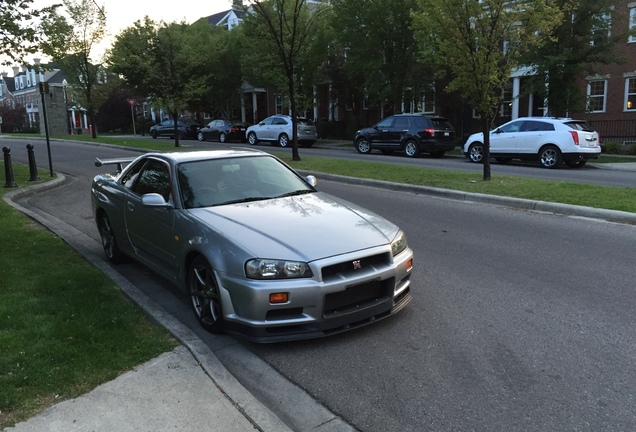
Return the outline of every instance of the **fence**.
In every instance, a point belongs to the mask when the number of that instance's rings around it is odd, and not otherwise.
[[[600,136],[601,143],[605,144],[609,142],[613,142],[624,145],[636,144],[636,119],[634,120],[603,120],[589,121],[587,122],[590,127],[598,132]]]

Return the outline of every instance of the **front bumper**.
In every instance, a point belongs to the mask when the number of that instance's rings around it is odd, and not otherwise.
[[[232,277],[221,278],[221,288],[226,332],[256,342],[273,342],[322,337],[362,326],[395,314],[411,301],[410,284],[412,269],[413,252],[409,249],[392,258],[389,249],[382,247],[343,256],[334,257],[310,263],[314,277],[305,279],[258,281]],[[284,304],[269,304],[269,294],[280,292],[289,293],[289,301]],[[360,269],[349,268],[348,264],[359,261],[363,264]]]

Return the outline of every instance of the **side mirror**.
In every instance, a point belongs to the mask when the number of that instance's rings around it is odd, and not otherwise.
[[[149,193],[142,196],[142,204],[144,207],[167,208],[165,209],[172,208],[172,205],[165,200],[160,194],[156,193]]]
[[[310,186],[315,187],[317,183],[317,181],[316,177],[312,175],[308,175],[305,179],[305,180]]]

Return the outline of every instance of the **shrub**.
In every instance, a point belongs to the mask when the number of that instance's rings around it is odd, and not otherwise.
[[[603,152],[609,154],[617,154],[621,153],[621,147],[622,147],[619,143],[612,141],[605,143],[602,147]]]

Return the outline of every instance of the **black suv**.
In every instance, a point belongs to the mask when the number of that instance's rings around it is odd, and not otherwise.
[[[453,150],[455,146],[455,133],[454,129],[447,119],[442,117],[419,114],[398,114],[383,119],[373,127],[359,130],[354,139],[354,145],[358,152],[365,154],[375,149],[381,150],[385,154],[390,154],[396,151],[403,151],[407,157],[416,157],[421,153],[428,153],[433,157],[441,157],[448,151]]]
[[[180,140],[187,139],[196,139],[198,131],[201,127],[201,125],[194,121],[190,120],[177,120],[177,131]],[[174,120],[168,119],[151,127],[149,132],[153,139],[163,136],[174,138]]]

